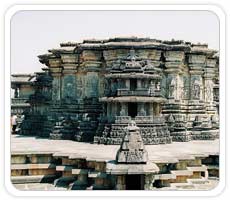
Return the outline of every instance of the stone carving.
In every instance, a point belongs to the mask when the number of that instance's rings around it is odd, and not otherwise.
[[[78,77],[77,80],[77,95],[78,99],[81,99],[83,96],[83,77]]]
[[[75,79],[73,75],[67,75],[65,76],[64,77],[64,83],[63,94],[63,98],[68,101],[71,100],[73,100],[75,96]]]
[[[192,135],[194,139],[213,139],[212,132],[218,133],[218,120],[210,118],[214,114],[218,115],[219,95],[218,67],[204,61],[211,60],[218,61],[218,57],[214,56],[215,51],[205,46],[200,54],[192,43],[177,41],[156,41],[140,38],[130,39],[124,38],[95,41],[91,43],[84,40],[84,43],[68,44],[57,50],[51,50],[49,54],[38,56],[41,62],[49,67],[45,70],[53,80],[51,90],[46,83],[44,75],[38,73],[37,80],[26,80],[27,85],[34,89],[35,93],[28,99],[31,109],[24,121],[27,122],[22,133],[35,133],[33,125],[39,125],[36,134],[45,133],[47,137],[55,124],[46,118],[48,114],[53,117],[79,115],[79,127],[76,131],[75,140],[83,141],[86,139],[92,142],[110,144],[120,144],[125,134],[124,128],[130,119],[134,119],[140,129],[143,142],[149,144],[170,143],[172,139],[178,141],[188,141]],[[201,126],[203,133],[196,134],[199,129],[196,125],[200,122],[193,121],[196,115],[201,116],[206,115],[210,120]],[[20,96],[28,91],[23,88],[25,81],[25,77],[22,76],[21,81],[14,77],[12,88],[20,85]],[[173,116],[173,120],[167,119],[169,115]],[[217,96],[213,101],[213,93]],[[178,118],[186,115],[186,119]],[[144,108],[138,107],[144,103]],[[44,124],[44,131],[40,131]],[[49,97],[51,91],[52,101]],[[88,114],[85,118],[83,114]],[[131,154],[131,158],[135,157]]]
[[[71,98],[72,96],[73,84],[71,83],[67,83],[66,86],[66,96],[67,98]]]
[[[181,93],[181,98],[184,99],[189,99],[189,79],[186,77],[182,78],[184,79],[183,82],[183,87],[180,89],[182,90]]]
[[[126,112],[124,108],[123,107],[120,111],[120,116],[125,116],[126,114]]]
[[[169,98],[175,98],[176,90],[176,82],[174,78],[172,78],[170,84],[169,85],[169,89],[168,94],[169,92]]]
[[[158,81],[156,85],[156,90],[160,91],[161,89],[161,83]]]
[[[195,80],[193,84],[192,95],[193,93],[193,98],[196,99],[200,99],[200,85],[198,81],[199,80]]]
[[[140,116],[146,116],[146,111],[143,105],[140,110]]]
[[[205,100],[210,101],[212,100],[212,86],[211,88],[210,83],[206,88],[206,93],[207,99]]]
[[[146,163],[148,159],[148,156],[146,150],[145,150],[141,135],[140,134],[140,130],[136,125],[135,121],[131,121],[125,129],[126,129],[126,133],[123,139],[119,150],[118,150],[116,158],[118,164],[119,163],[133,164],[140,163]]]
[[[57,78],[53,80],[52,96],[53,101],[59,100],[58,99],[58,95],[60,88],[59,83],[57,79]]]
[[[155,92],[155,85],[153,81],[153,80],[150,81],[149,94],[150,96],[154,96]]]
[[[98,78],[97,74],[93,73],[89,73],[87,74],[86,89],[87,87],[86,91],[87,97],[97,97],[98,95]]]

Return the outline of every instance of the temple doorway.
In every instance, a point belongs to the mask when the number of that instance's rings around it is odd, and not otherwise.
[[[137,103],[133,102],[135,103],[128,103],[128,116],[131,116],[129,117],[135,118],[137,115]]]
[[[144,175],[126,175],[126,190],[144,190]]]

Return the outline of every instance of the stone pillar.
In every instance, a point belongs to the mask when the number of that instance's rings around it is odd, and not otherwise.
[[[137,79],[137,89],[143,88],[142,87],[142,80],[141,79]]]
[[[121,104],[121,107],[120,116],[128,116],[128,112],[127,103],[123,102],[119,103]]]
[[[144,190],[153,190],[154,176],[153,174],[148,174],[146,175],[145,176],[145,181]]]
[[[110,118],[111,116],[111,103],[109,101],[107,104],[107,117]]]
[[[62,75],[60,71],[59,73],[52,73],[53,78],[52,85],[52,101],[55,102],[59,102],[61,99],[61,93],[62,83],[61,79]]]
[[[189,56],[189,64],[190,82],[190,100],[202,100],[203,94],[202,96],[203,86],[202,79],[203,69],[205,65],[205,59],[206,59],[205,55],[201,55],[191,54]]]
[[[210,58],[206,60],[206,65],[204,69],[204,99],[206,107],[207,112],[212,114],[217,113],[217,109],[215,108],[214,107],[213,93],[214,83],[213,78],[214,80],[215,74],[216,59],[212,58]]]
[[[183,67],[183,63],[185,55],[183,51],[167,51],[165,54],[166,61],[165,64],[166,68],[165,72],[167,73],[168,93],[168,98],[171,99],[176,100],[180,100],[181,95],[180,94],[181,92],[178,80],[179,80],[180,73],[182,72]]]
[[[188,63],[190,78],[189,85],[189,105],[187,117],[187,128],[193,131],[191,133],[191,138],[194,139],[201,139],[202,135],[196,131],[195,124],[197,124],[196,121],[197,119],[201,119],[197,122],[205,120],[207,116],[205,113],[205,109],[203,99],[203,77],[202,79],[203,70],[206,64],[206,55],[202,54],[192,53],[188,55]]]
[[[160,110],[161,110],[160,104],[158,103],[156,103],[156,109],[155,107],[156,111],[156,116],[159,116],[161,112]]]
[[[154,116],[154,112],[153,103],[151,102],[147,105],[149,105],[149,114],[150,116]]]
[[[62,85],[62,99],[69,100],[73,100],[77,99],[76,94],[76,78],[75,73],[76,75],[76,70],[74,66],[73,66],[71,70],[69,69],[65,69],[63,70]]]
[[[125,82],[126,89],[130,90],[130,79],[126,79]]]
[[[111,107],[112,111],[112,115],[114,118],[117,114],[117,103],[115,102],[113,103],[112,104],[112,109]]]
[[[126,190],[125,179],[125,175],[118,175],[117,178],[116,186],[116,190]]]
[[[146,112],[145,105],[144,103],[138,103],[137,106],[137,115],[140,116],[146,116]]]
[[[20,88],[16,87],[14,93],[14,98],[19,98],[19,89]]]

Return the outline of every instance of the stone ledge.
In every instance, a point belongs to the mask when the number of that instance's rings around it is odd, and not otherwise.
[[[73,171],[71,170],[75,167],[73,166],[71,166],[59,165],[60,166],[56,166],[56,171]]]
[[[82,174],[87,175],[89,171],[88,169],[72,169],[72,174],[77,175]]]
[[[207,166],[203,165],[201,166],[187,167],[187,170],[195,172],[202,172],[207,171]]]
[[[160,175],[155,175],[154,178],[156,180],[165,180],[176,179],[176,175],[174,174],[158,174]]]
[[[193,175],[193,171],[187,170],[171,170],[171,173],[177,176],[192,176]]]
[[[34,176],[11,176],[11,180],[13,184],[28,183],[46,183],[53,182],[56,177],[58,176],[54,175],[38,175]]]
[[[31,169],[53,169],[57,166],[54,164],[49,163],[47,164],[12,164],[11,166],[11,170],[16,170]]]
[[[88,173],[88,177],[91,178],[106,178],[107,176],[107,174],[103,172],[96,171],[92,171]]]

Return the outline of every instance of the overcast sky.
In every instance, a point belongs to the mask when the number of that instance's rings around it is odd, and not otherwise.
[[[208,11],[19,11],[11,18],[11,73],[28,73],[41,71],[43,65],[39,63],[37,55],[47,53],[47,50],[58,47],[61,42],[74,41],[80,42],[84,39],[94,38],[101,39],[119,36],[134,36],[147,37],[166,40],[176,39],[194,42],[208,43],[209,47],[215,49],[219,50],[219,22],[216,15]]]

